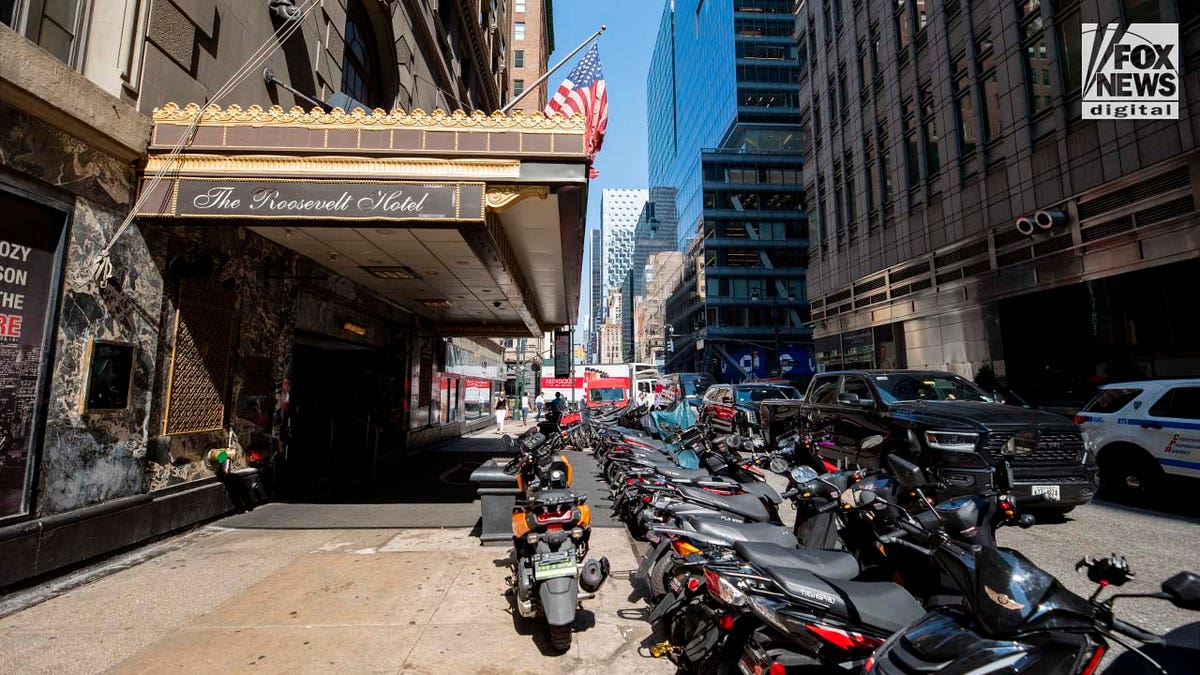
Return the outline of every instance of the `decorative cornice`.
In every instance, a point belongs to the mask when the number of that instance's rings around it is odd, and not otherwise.
[[[152,175],[164,169],[172,175],[207,176],[274,176],[335,178],[353,176],[365,176],[377,179],[392,178],[426,178],[513,179],[520,175],[520,160],[412,158],[407,157],[305,156],[181,154],[169,162],[165,155],[150,155],[142,174]],[[547,186],[541,186],[542,190],[548,192]]]
[[[486,192],[485,199],[486,207],[496,212],[502,212],[517,202],[529,197],[537,197],[543,200],[547,199],[549,195],[549,187],[545,185],[489,185]]]
[[[202,109],[198,104],[190,103],[183,107],[173,102],[153,111],[153,120],[157,123],[189,124],[199,115],[201,124],[266,126],[271,125],[284,125],[314,127],[408,128],[446,130],[506,130],[572,132],[584,133],[586,126],[585,118],[578,114],[568,117],[560,115],[548,116],[538,113],[526,115],[518,109],[506,114],[497,111],[489,115],[479,110],[469,114],[459,109],[450,113],[437,108],[431,114],[419,109],[407,112],[398,109],[389,112],[381,109],[365,112],[359,107],[348,113],[338,107],[327,113],[317,107],[307,111],[297,105],[286,111],[278,105],[264,109],[256,104],[244,109],[235,104],[223,109],[215,104]]]

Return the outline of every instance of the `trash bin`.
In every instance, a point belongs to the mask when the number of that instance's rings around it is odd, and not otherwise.
[[[505,474],[502,469],[509,459],[490,459],[472,472],[469,479],[478,485],[477,491],[481,505],[481,545],[508,545],[512,539],[512,514],[516,499],[519,493],[516,477]]]

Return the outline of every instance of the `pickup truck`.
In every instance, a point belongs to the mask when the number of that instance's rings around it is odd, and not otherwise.
[[[1014,490],[1017,494],[1046,494],[1051,501],[1046,508],[1064,513],[1091,500],[1097,489],[1097,470],[1094,455],[1086,448],[1079,428],[1068,418],[1056,414],[1009,405],[960,376],[938,371],[867,370],[820,373],[812,379],[803,403],[764,402],[761,415],[768,430],[790,419],[825,442],[821,450],[822,459],[870,468],[884,468],[886,455],[895,452],[927,469],[940,486],[939,498],[975,493],[992,486],[994,458],[1009,444]],[[878,434],[884,436],[884,443],[866,450],[860,449],[862,439]]]

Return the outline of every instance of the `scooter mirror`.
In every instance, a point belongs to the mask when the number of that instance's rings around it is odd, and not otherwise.
[[[788,462],[782,457],[778,456],[774,456],[770,459],[768,467],[771,471],[778,474],[784,474],[788,468]]]
[[[911,489],[919,487],[927,484],[924,473],[920,467],[902,458],[895,454],[892,454],[887,457],[888,464],[892,472],[900,483],[904,486]]]
[[[861,507],[866,507],[876,502],[878,496],[873,490],[863,490],[858,492],[857,493],[857,505]]]
[[[1182,609],[1193,610],[1200,610],[1200,576],[1192,572],[1179,572],[1162,583],[1161,590],[1169,597],[1172,604]]]

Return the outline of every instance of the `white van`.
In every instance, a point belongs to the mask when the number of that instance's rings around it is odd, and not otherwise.
[[[1097,454],[1101,487],[1111,496],[1144,501],[1152,497],[1166,475],[1200,478],[1200,378],[1130,382],[1106,385],[1075,417],[1075,422],[1081,426],[1087,447]]]

